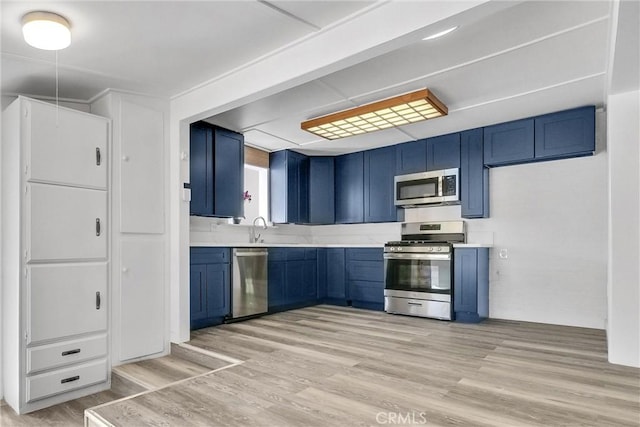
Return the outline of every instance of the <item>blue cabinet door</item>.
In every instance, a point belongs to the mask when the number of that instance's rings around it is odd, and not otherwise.
[[[244,202],[243,198],[244,186],[244,135],[219,128],[214,128],[214,172],[215,176],[214,191],[214,212],[216,216],[223,217],[240,217],[244,215]]]
[[[288,218],[287,214],[289,194],[287,156],[287,151],[270,152],[269,167],[269,188],[270,218],[273,223],[286,223]]]
[[[428,171],[453,168],[460,168],[460,134],[457,133],[428,138],[426,139],[427,153],[426,161]]]
[[[309,219],[309,159],[305,155],[288,150],[270,153],[270,215],[273,223],[307,223]]]
[[[286,280],[285,263],[284,261],[273,261],[275,262],[268,261],[268,303],[269,311],[273,311],[279,307],[283,306],[286,303],[285,298],[285,284]],[[271,257],[271,250],[270,255]]]
[[[403,214],[404,210],[396,207],[394,203],[394,182],[396,159],[396,148],[393,146],[364,151],[364,222],[392,222],[398,220],[398,216]]]
[[[595,151],[595,107],[589,106],[535,117],[535,159],[543,159],[561,158],[570,156],[589,155]]]
[[[309,223],[314,224],[333,224],[335,221],[335,210],[334,157],[310,157],[309,160]]]
[[[302,302],[306,299],[304,297],[306,285],[305,280],[305,260],[297,261],[286,261],[286,268],[285,293],[285,304],[290,305],[294,305]]]
[[[527,162],[534,159],[534,119],[525,119],[489,126],[484,128],[484,163],[488,166],[496,166]]]
[[[335,158],[335,215],[336,223],[360,223],[364,221],[364,156],[363,152],[358,152],[339,156]]]
[[[200,125],[196,123],[191,125],[190,130],[190,178],[191,192],[190,213],[193,215],[213,215],[214,211],[214,200],[213,196],[214,176],[213,153],[213,134],[211,129]]]
[[[457,321],[468,322],[479,322],[488,316],[489,295],[488,284],[488,248],[456,248],[454,251],[454,287],[453,292],[455,317]]]
[[[377,310],[384,310],[384,269],[383,250],[376,248],[348,248],[346,251],[346,273],[349,298],[353,307]]]
[[[207,279],[206,281],[207,266],[205,263],[200,265],[192,265],[190,268],[190,321],[191,329],[195,329],[199,327],[199,323],[207,318]]]
[[[464,218],[487,218],[489,215],[489,173],[488,169],[484,167],[483,156],[483,130],[479,128],[461,133],[460,156],[460,180],[461,202],[461,216]]]
[[[345,258],[345,248],[327,248],[327,253],[326,292],[327,302],[336,304],[345,305],[348,299],[346,283]]]
[[[318,289],[317,274],[317,262],[315,258],[311,260],[305,260],[304,271],[303,294],[303,302],[307,303],[316,302],[317,300]]]
[[[197,329],[222,323],[224,319],[230,312],[230,294],[231,290],[230,279],[229,248],[206,248],[191,248],[190,283],[190,311],[191,329]]]
[[[317,274],[316,278],[317,282],[317,299],[320,303],[325,300],[327,296],[327,252],[328,248],[317,248],[317,260],[316,264]]]
[[[423,172],[427,170],[427,140],[425,139],[396,145],[396,174],[399,175]]]

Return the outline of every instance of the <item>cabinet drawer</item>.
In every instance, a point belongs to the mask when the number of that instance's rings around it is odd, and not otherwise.
[[[230,263],[230,248],[216,247],[199,247],[193,248],[193,246],[190,250],[190,260],[191,264],[199,264],[222,263]]]
[[[347,273],[349,281],[359,281],[382,282],[384,281],[384,265],[383,261],[378,262],[374,261],[349,261],[347,265]]]
[[[32,376],[26,378],[26,401],[30,402],[58,394],[106,381],[107,379],[107,359],[101,359],[92,362],[61,369],[54,371]]]
[[[26,370],[27,374],[37,371],[59,367],[107,355],[107,335],[75,340],[41,346],[27,349]]]
[[[347,260],[361,260],[378,261],[383,262],[383,248],[346,248],[346,256]]]
[[[286,255],[287,253],[287,261],[293,261],[304,260],[305,258],[306,248],[287,248]]]
[[[286,261],[287,257],[286,248],[268,248],[268,261],[271,262],[282,261]]]
[[[28,344],[42,341],[62,338],[80,334],[103,331],[107,329],[107,263],[102,263],[82,264],[35,265],[28,268],[27,293],[29,302],[27,318]]]
[[[27,225],[26,230],[28,245],[28,261],[38,260],[107,259],[107,224],[107,192],[100,190],[96,190],[40,184],[30,184],[27,191]]]

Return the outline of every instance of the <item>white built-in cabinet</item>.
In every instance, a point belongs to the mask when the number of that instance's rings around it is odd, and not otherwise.
[[[169,336],[169,310],[168,285],[169,265],[167,208],[168,204],[168,131],[167,127],[168,101],[114,91],[108,91],[91,104],[91,112],[111,119],[113,128],[112,159],[112,203],[111,207],[112,239],[112,363],[116,365],[136,360],[161,356],[170,353]]]
[[[110,121],[104,118],[19,96],[2,114],[2,372],[4,399],[18,413],[29,412],[102,390],[110,388],[109,319],[110,290],[109,135]]]

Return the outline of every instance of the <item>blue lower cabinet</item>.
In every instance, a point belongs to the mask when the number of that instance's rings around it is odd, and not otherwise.
[[[191,248],[190,283],[190,325],[192,330],[223,323],[224,319],[230,312],[230,279],[229,248]]]
[[[270,313],[316,304],[318,300],[318,283],[317,248],[269,248],[268,280],[268,304]]]
[[[489,313],[489,248],[454,248],[454,288],[453,292],[455,321],[477,323],[488,317]]]
[[[349,299],[353,307],[383,311],[384,307],[384,271],[383,248],[346,248],[346,274],[348,290],[347,289]]]
[[[326,248],[327,255],[326,276],[326,297],[324,300],[325,303],[329,304],[346,306],[349,298],[347,291],[346,281],[345,258],[345,248]]]
[[[318,248],[317,251],[316,272],[317,272],[316,278],[317,282],[317,300],[320,302],[324,301],[327,295],[327,248]]]

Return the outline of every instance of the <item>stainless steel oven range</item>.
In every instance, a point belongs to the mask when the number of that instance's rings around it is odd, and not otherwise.
[[[465,226],[463,221],[448,221],[444,222],[410,223],[402,224],[402,241],[385,243],[384,256],[385,282],[385,311],[389,313],[409,315],[447,320],[452,320],[453,247],[452,243],[463,243],[465,239]]]

